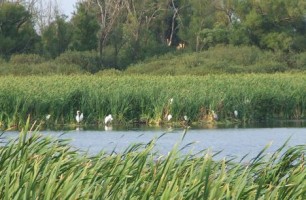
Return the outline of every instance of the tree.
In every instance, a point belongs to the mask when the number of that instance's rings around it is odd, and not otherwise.
[[[296,44],[295,40],[306,33],[305,30],[305,15],[306,5],[305,1],[301,0],[294,0],[290,1],[282,0],[267,0],[265,1],[258,1],[250,3],[251,9],[246,15],[245,19],[244,24],[248,29],[253,43],[261,47],[261,48],[274,50],[289,51],[293,50],[292,47],[297,48],[296,50],[303,50],[298,48],[298,46],[293,46]]]
[[[100,27],[99,34],[98,33],[99,49],[100,56],[102,59],[103,55],[103,51],[109,39],[111,33],[114,29],[116,26],[118,22],[119,16],[123,8],[123,1],[113,0],[91,0],[92,3],[97,9],[98,22]]]
[[[56,57],[68,49],[68,45],[70,44],[72,32],[71,24],[65,20],[67,16],[57,16],[54,22],[53,22],[43,30],[42,35],[42,41],[44,52],[44,54],[48,56],[49,57],[54,58]]]
[[[140,0],[125,0],[125,7],[127,11],[127,18],[124,24],[124,37],[127,42],[127,47],[130,53],[130,57],[135,61],[141,59],[149,55],[150,56],[158,53],[164,52],[162,47],[167,45],[167,39],[169,39],[167,32],[169,28],[169,23],[165,20],[168,16],[169,7],[170,1],[162,1]]]
[[[199,51],[204,48],[203,39],[201,35],[204,29],[208,30],[214,28],[215,18],[215,10],[213,0],[181,0],[180,5],[183,9],[182,8],[179,14],[179,35],[181,39],[187,42],[191,49],[194,49],[195,51]]]
[[[76,12],[73,16],[71,20],[72,26],[73,27],[72,40],[69,48],[73,50],[82,51],[97,50],[98,46],[98,38],[99,24],[97,18],[96,11],[85,3],[78,3]]]
[[[1,54],[7,57],[15,53],[22,53],[35,52],[35,47],[39,39],[39,38],[34,28],[34,24],[32,21],[32,17],[30,13],[26,10],[24,6],[16,3],[2,3],[0,6],[0,54]]]
[[[55,23],[54,22],[58,16],[61,16],[58,6],[57,1],[51,0],[32,0],[31,7],[30,5],[31,11],[31,12],[35,21],[36,28],[38,33],[41,34],[43,30],[45,30],[51,23]]]

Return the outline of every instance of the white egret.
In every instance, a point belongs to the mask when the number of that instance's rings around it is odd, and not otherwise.
[[[191,120],[187,117],[187,115],[184,116],[184,122],[183,120],[182,124],[184,128],[189,128],[191,124]]]
[[[169,100],[170,104],[174,103],[173,102],[173,98],[172,98]]]
[[[83,113],[81,113],[78,109],[77,113],[76,118],[77,123],[80,123],[83,119]]]
[[[213,119],[216,120],[218,120],[218,116],[214,111],[213,109],[212,111]]]
[[[46,120],[49,120],[51,116],[49,113],[46,117]]]
[[[111,114],[107,115],[109,116],[106,116],[104,121],[106,125],[110,123],[111,123],[111,122],[113,119]]]
[[[236,109],[234,112],[234,115],[237,119],[238,115],[238,111]]]
[[[167,119],[169,122],[172,118],[172,115],[170,113],[167,117]]]

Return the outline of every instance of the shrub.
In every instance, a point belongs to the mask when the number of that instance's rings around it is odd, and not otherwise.
[[[55,59],[55,62],[59,64],[60,65],[75,65],[80,66],[81,69],[88,72],[93,73],[98,72],[101,68],[99,55],[94,51],[85,51],[81,52],[75,51],[69,51],[65,52]]]
[[[42,63],[46,61],[45,58],[44,58],[37,54],[15,54],[17,55],[12,55],[10,59],[10,63],[13,64],[17,65],[20,64],[37,64]]]
[[[230,45],[226,46],[219,45],[205,51],[197,53],[186,53],[178,55],[171,53],[166,54],[163,56],[153,58],[129,67],[126,71],[126,73],[131,74],[135,73],[140,74],[170,75],[187,74],[202,75],[212,73],[253,73],[265,73],[282,72],[288,70],[287,60],[283,58],[280,54],[269,51],[263,51],[256,47],[250,46],[241,46],[239,47]]]
[[[37,64],[13,64],[1,65],[0,68],[0,74],[3,75],[41,75],[62,74],[67,75],[72,74],[77,74],[84,73],[80,67],[76,65],[70,64],[66,64],[60,65],[54,62],[50,61],[46,62],[45,62]]]
[[[96,73],[95,75],[100,76],[102,76],[107,75],[105,76],[114,75],[122,75],[122,71],[115,69],[104,69],[106,70],[102,70]]]
[[[271,73],[280,72],[284,72],[288,69],[286,65],[287,64],[277,62],[275,61],[271,61],[267,60],[269,61],[265,61],[258,63],[254,64],[256,65],[250,66],[250,67],[248,72],[263,73]]]
[[[306,70],[306,52],[302,52],[304,53],[297,54],[295,57],[296,62],[298,70],[299,69]]]
[[[5,64],[7,63],[5,59],[0,56],[0,65]]]

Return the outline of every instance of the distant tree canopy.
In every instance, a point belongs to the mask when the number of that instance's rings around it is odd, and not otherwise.
[[[220,44],[227,45],[253,45],[265,50],[279,51],[286,53],[306,52],[306,0],[300,0],[182,0],[124,0],[120,1],[112,0],[83,0],[77,4],[75,12],[69,21],[64,15],[58,14],[53,21],[37,34],[35,30],[35,17],[23,4],[11,2],[0,3],[0,56],[7,58],[14,54],[23,53],[38,53],[48,58],[54,58],[66,51],[96,51],[100,58],[101,65],[122,68],[136,61],[181,48],[185,48],[191,51],[201,51]]]
[[[6,57],[18,53],[31,53],[36,52],[36,45],[39,39],[39,38],[34,28],[34,24],[32,20],[32,17],[28,11],[21,5],[13,3],[2,3],[0,6],[0,55]]]

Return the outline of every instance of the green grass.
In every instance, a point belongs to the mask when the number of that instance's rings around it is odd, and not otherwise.
[[[110,74],[117,73],[130,74],[163,75],[194,75],[252,73],[270,73],[295,71],[304,72],[306,68],[305,62],[306,58],[306,52],[294,53],[274,52],[260,49],[254,46],[243,46],[221,45],[199,52],[191,52],[185,49],[181,51],[175,51],[162,55],[154,57],[150,57],[137,63],[123,64],[125,61],[118,61],[117,67],[115,63],[106,61],[102,66],[98,52],[93,51],[87,52],[68,51],[53,59],[47,59],[39,55],[33,54],[18,54],[14,55],[7,61],[0,58],[0,75],[48,75],[63,74],[67,75],[74,74],[84,74],[89,73]],[[104,55],[106,59],[113,59],[112,56]]]
[[[130,66],[126,69],[125,74],[176,75],[201,75],[214,74],[265,73],[270,73],[290,71],[305,71],[305,53],[297,54],[286,54],[278,52],[263,51],[256,47],[242,46],[241,47],[228,45],[230,46],[217,46],[204,51],[195,53],[195,52],[170,53],[165,55],[149,59]]]
[[[68,124],[75,123],[75,115],[77,110],[81,110],[85,114],[84,124],[103,124],[104,117],[109,114],[114,115],[114,123],[122,123],[143,122],[156,124],[167,123],[165,118],[168,113],[173,115],[172,123],[178,123],[183,120],[183,116],[187,115],[192,122],[203,123],[208,123],[212,109],[219,115],[219,122],[245,122],[257,120],[282,119],[298,119],[305,118],[306,103],[306,74],[291,74],[284,74],[213,75],[203,76],[118,76],[114,75],[108,76],[81,75],[69,76],[51,76],[45,77],[33,76],[19,77],[9,76],[1,77],[0,98],[0,123],[3,128],[22,127],[29,115],[32,121],[45,119],[46,114],[51,114],[51,119],[46,123],[55,124]],[[240,112],[237,119],[233,114],[234,109]],[[169,104],[169,99],[173,97],[173,103]]]
[[[147,144],[136,144],[129,147],[123,152],[116,154],[109,154],[102,152],[97,155],[92,156],[78,152],[70,146],[68,141],[43,136],[37,132],[29,131],[29,121],[26,126],[21,132],[19,138],[0,146],[0,195],[2,199],[130,199],[283,199],[293,199],[300,200],[305,199],[305,185],[306,176],[304,155],[306,150],[306,145],[287,148],[285,145],[277,150],[273,155],[266,156],[265,149],[250,161],[235,162],[226,159],[215,160],[213,154],[205,150],[197,154],[181,154],[176,145],[168,155],[160,155],[154,151],[155,139]]]

